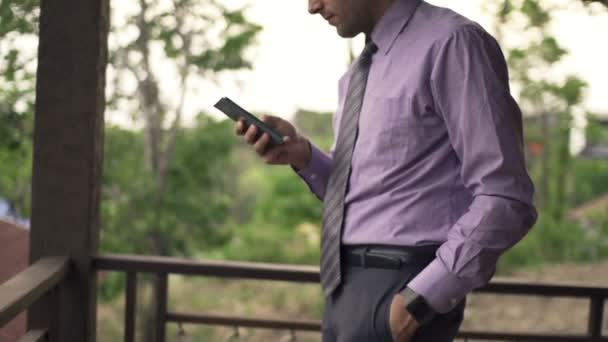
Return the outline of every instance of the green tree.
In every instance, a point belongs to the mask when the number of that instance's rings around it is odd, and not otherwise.
[[[169,175],[176,152],[186,97],[194,82],[204,77],[209,78],[223,71],[235,70],[251,67],[245,56],[246,48],[253,44],[260,27],[247,21],[243,9],[229,10],[217,1],[176,0],[164,4],[147,0],[136,0],[137,10],[132,14],[127,15],[125,26],[115,27],[112,34],[118,44],[114,47],[111,57],[112,67],[116,69],[112,82],[114,91],[110,96],[110,102],[114,107],[129,111],[136,123],[142,125],[144,134],[143,149],[143,169],[139,177],[147,178],[147,186],[134,191],[145,192],[148,202],[147,227],[145,239],[147,252],[160,255],[168,255],[171,251],[172,238],[170,221],[164,216],[169,214],[163,209],[172,204],[166,196],[169,192]],[[166,70],[175,70],[180,85],[172,89],[162,89],[160,80],[167,77]],[[121,32],[139,32],[126,41],[118,38]],[[154,48],[162,46],[162,57],[154,56]],[[163,64],[167,66],[164,76],[157,66]],[[128,106],[119,106],[123,99],[129,99]],[[135,87],[130,89],[127,85],[134,81]],[[187,253],[186,249],[172,252]],[[204,150],[198,158],[204,158]]]
[[[124,18],[124,24],[113,28],[110,39],[111,45],[110,81],[114,88],[109,99],[112,108],[128,112],[136,123],[143,127],[143,166],[139,182],[145,186],[133,190],[135,198],[145,198],[145,206],[135,214],[137,222],[142,225],[140,239],[142,252],[157,255],[193,254],[190,236],[181,234],[175,229],[184,223],[183,217],[197,217],[199,227],[213,226],[213,221],[204,221],[216,216],[204,216],[205,208],[214,209],[213,203],[220,192],[216,190],[218,182],[209,182],[207,189],[199,189],[208,196],[194,208],[196,215],[183,209],[192,209],[191,205],[184,208],[185,203],[176,200],[185,193],[174,194],[171,176],[175,168],[179,139],[182,129],[182,120],[187,94],[192,90],[192,83],[203,78],[211,79],[221,72],[251,67],[245,52],[254,42],[261,27],[248,21],[243,8],[232,10],[216,1],[175,0],[163,3],[149,0],[134,0],[135,10]],[[199,155],[188,161],[189,165],[196,167],[197,159],[213,161],[212,151],[201,150]],[[169,69],[179,82],[173,88],[161,87],[170,74]],[[154,340],[153,329],[147,328],[143,340]],[[148,314],[144,326],[155,326]],[[112,233],[121,234],[120,228]],[[126,36],[124,32],[137,32]],[[128,84],[136,84],[129,89]]]
[[[597,4],[605,7],[608,8],[608,0],[582,0],[583,2],[584,3],[589,5],[590,4]]]
[[[332,117],[332,112],[314,112],[314,111],[299,109],[294,116],[294,125],[307,137],[325,151],[329,151],[330,147],[333,142]]]
[[[27,0],[14,1],[0,0],[0,176],[0,196],[7,198],[21,216],[29,216],[30,206],[33,124],[35,50],[23,52],[19,47],[35,41],[37,28],[37,1]]]
[[[190,256],[202,249],[208,249],[222,245],[229,239],[231,231],[223,227],[235,194],[232,152],[235,141],[232,132],[232,124],[226,121],[217,122],[204,115],[200,115],[195,126],[178,130],[173,158],[167,172],[167,183],[162,206],[152,206],[149,199],[154,198],[156,190],[144,160],[145,133],[111,126],[106,126],[106,155],[111,156],[104,162],[104,176],[102,190],[102,211],[101,250],[106,251],[141,254],[150,254],[150,248],[158,239],[162,239],[166,254],[177,256]],[[145,276],[140,283],[140,291],[146,300],[142,301],[142,339],[149,340],[152,333],[148,328],[153,325],[150,307],[153,301],[148,296],[155,279]],[[107,300],[115,298],[122,290],[123,278],[117,274],[108,274],[100,288],[101,296]],[[152,223],[156,223],[157,230],[150,229]]]
[[[111,109],[125,111],[125,115],[132,115],[136,124],[144,127],[143,153],[144,157],[137,179],[149,177],[147,187],[155,190],[147,202],[162,207],[164,193],[182,122],[184,102],[194,83],[204,78],[213,79],[218,73],[246,68],[252,66],[246,57],[247,49],[254,44],[261,27],[248,21],[245,15],[245,8],[230,9],[215,0],[203,2],[188,0],[177,0],[161,3],[148,0],[132,0],[133,12],[117,20],[110,37],[111,55],[109,67],[110,92],[108,100]],[[8,152],[2,154],[5,161],[10,159],[27,166],[31,154],[34,91],[35,49],[38,15],[38,0],[0,0],[0,92],[0,146]],[[179,87],[171,89],[171,93],[164,93],[159,81],[167,77],[167,70],[175,70]],[[162,241],[157,241],[149,246],[148,251],[167,254]],[[11,172],[21,168],[9,163],[3,163]],[[106,154],[106,162],[112,163],[112,154]],[[161,218],[155,217],[152,222],[159,222]],[[29,175],[23,175],[23,179],[29,179]],[[151,224],[151,229],[160,229]],[[158,64],[162,64],[165,68],[158,68]],[[127,7],[121,2],[121,9]]]
[[[504,37],[504,30],[509,29],[512,35],[514,27],[525,42],[518,46],[508,47],[507,57],[511,72],[511,79],[520,87],[519,98],[523,111],[540,117],[543,151],[537,181],[537,202],[544,213],[551,216],[554,221],[560,222],[563,218],[567,202],[568,176],[571,162],[570,151],[570,139],[573,113],[582,100],[586,83],[574,75],[568,75],[556,79],[553,70],[569,52],[561,46],[548,27],[552,19],[552,10],[545,2],[537,0],[499,0],[496,27],[499,37]]]
[[[519,88],[519,101],[524,112],[537,119],[526,121],[525,132],[530,141],[542,146],[542,151],[538,159],[530,158],[531,173],[535,181],[537,192],[536,202],[540,217],[530,235],[519,244],[500,261],[503,270],[518,266],[548,262],[575,261],[586,260],[590,257],[586,250],[593,244],[577,224],[569,221],[566,216],[567,211],[585,187],[593,187],[594,182],[602,181],[597,176],[589,177],[589,171],[597,169],[597,165],[591,166],[573,159],[570,152],[570,142],[574,112],[584,111],[582,103],[587,84],[575,75],[557,75],[556,70],[560,63],[569,53],[552,34],[550,27],[555,11],[561,9],[544,0],[499,0],[493,3],[496,15],[495,30],[499,39],[506,47],[512,82]],[[518,45],[507,45],[507,32],[510,37],[517,36]],[[568,4],[584,11],[580,4]]]
[[[29,35],[37,30],[38,14],[38,0],[0,0],[0,38],[6,38],[12,36]]]
[[[149,202],[155,190],[150,177],[143,176],[147,172],[143,154],[145,138],[143,133],[112,126],[106,127],[106,154],[111,155],[104,164],[104,169],[102,213],[104,219],[102,231],[102,250],[141,254],[150,253],[149,246],[154,243],[141,240],[146,239],[154,240],[155,236],[149,236],[150,221],[160,217],[162,221],[159,227],[168,253],[172,255],[188,255],[201,248],[220,245],[227,235],[221,229],[234,195],[231,152],[235,143],[231,131],[232,125],[226,121],[217,122],[202,114],[194,127],[180,130],[176,138],[176,147],[172,162],[167,173],[167,185],[163,207],[153,208],[161,213],[154,212]]]
[[[208,257],[218,257],[240,260],[308,264],[318,264],[319,252],[320,226],[322,210],[322,203],[310,191],[306,185],[289,166],[270,166],[263,163],[249,145],[243,142],[238,145],[234,153],[234,159],[239,162],[238,175],[238,192],[231,208],[230,218],[226,225],[233,232],[228,243],[204,255]],[[294,116],[293,122],[301,132],[325,150],[329,149],[332,142],[331,113],[320,113],[312,111],[298,110]]]
[[[194,197],[185,193],[176,193],[179,186],[171,182],[193,182],[179,175],[194,175],[183,170],[188,167],[200,167],[196,160],[214,162],[218,159],[205,153],[222,153],[228,155],[226,142],[210,131],[204,130],[205,135],[217,137],[225,150],[201,150],[186,161],[180,159],[181,146],[197,142],[181,129],[187,92],[191,92],[193,83],[204,79],[212,79],[222,72],[248,68],[247,49],[253,45],[261,27],[246,20],[245,8],[229,9],[219,1],[174,0],[170,1],[134,0],[129,3],[135,11],[115,21],[110,38],[109,89],[108,108],[131,115],[135,124],[143,128],[143,138],[110,130],[107,139],[118,139],[117,145],[130,142],[125,151],[117,151],[109,141],[105,160],[108,165],[116,165],[113,153],[122,161],[120,172],[107,170],[104,180],[102,248],[111,247],[116,252],[134,251],[164,255],[173,254],[188,255],[205,243],[213,243],[215,237],[208,231],[216,226],[226,204],[225,194],[217,188],[223,183],[219,179],[225,172],[196,175],[207,182],[196,185],[206,199],[193,208]],[[24,49],[23,40],[37,31],[38,0],[0,0],[0,55],[2,59],[0,81],[0,122],[3,135],[0,160],[10,170],[0,175],[0,191],[6,191],[11,201],[29,206],[29,187],[31,175],[31,130],[35,59],[35,46]],[[169,77],[166,70],[172,71],[179,84],[168,91],[160,85]],[[119,10],[112,11],[115,15],[129,10],[122,1]],[[200,227],[201,234],[193,234],[195,225]],[[126,183],[131,185],[129,194],[124,193]],[[212,172],[211,168],[202,168],[200,172]],[[105,182],[114,179],[123,183]],[[132,151],[138,151],[140,156],[134,156]],[[210,149],[215,145],[202,145]],[[21,182],[16,182],[16,172]],[[173,162],[181,163],[178,168]]]

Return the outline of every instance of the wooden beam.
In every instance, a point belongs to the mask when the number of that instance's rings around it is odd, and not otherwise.
[[[456,337],[471,341],[472,340],[495,341],[507,341],[530,342],[530,341],[541,342],[545,341],[550,342],[608,342],[608,338],[604,337],[594,338],[586,336],[566,334],[556,335],[529,333],[512,333],[494,332],[490,333],[486,332],[464,331],[460,331]]]
[[[157,273],[182,274],[211,276],[235,278],[269,280],[301,282],[320,283],[319,267],[313,266],[302,266],[245,262],[202,260],[194,260],[170,257],[154,256],[128,255],[105,254],[94,258],[94,267],[99,270]]]
[[[49,327],[49,341],[94,341],[96,332],[96,274],[91,267],[91,256],[96,253],[98,245],[100,185],[101,181],[103,141],[105,73],[107,61],[107,38],[109,26],[109,0],[41,0],[40,11],[38,63],[36,91],[32,192],[32,217],[30,259],[31,264],[46,255],[68,255],[72,259],[74,267],[58,290],[58,299],[51,296],[45,296],[28,310],[28,325],[30,330]],[[53,303],[57,299],[58,311],[53,312]]]
[[[42,259],[7,281],[0,286],[0,326],[4,325],[29,306],[56,286],[65,276],[67,272],[69,262],[67,257],[47,257]]]
[[[321,331],[321,322],[314,320],[296,320],[276,318],[251,318],[242,316],[238,316],[217,314],[205,314],[183,313],[171,312],[167,314],[167,322],[194,324],[218,325],[235,327],[258,328],[282,330],[307,331],[317,332]]]

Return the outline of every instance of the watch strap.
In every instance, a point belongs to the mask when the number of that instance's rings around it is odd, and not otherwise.
[[[401,295],[404,297],[406,309],[413,318],[422,326],[428,323],[436,316],[436,312],[424,298],[424,297],[418,294],[408,287],[401,291]]]

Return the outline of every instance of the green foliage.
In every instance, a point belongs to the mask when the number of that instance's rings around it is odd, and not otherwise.
[[[579,225],[575,223],[561,220],[557,221],[553,219],[550,215],[540,215],[537,223],[525,238],[501,258],[498,267],[498,273],[504,273],[509,272],[515,269],[519,268],[551,263],[590,261],[588,250],[594,245],[587,245],[587,242],[594,242],[587,239],[583,231]]]
[[[30,212],[30,198],[33,137],[34,69],[32,61],[36,52],[25,52],[16,47],[15,43],[32,38],[36,28],[36,22],[35,17],[37,1],[29,1],[25,0],[13,1],[0,0],[0,169],[0,196],[7,198],[21,216],[27,217]]]
[[[10,33],[25,34],[35,32],[37,24],[38,0],[0,0],[0,38],[1,38]]]
[[[322,213],[322,202],[315,197],[303,181],[287,166],[280,167],[263,165],[249,146],[242,145],[235,154],[241,165],[238,180],[239,195],[236,201],[233,216],[234,223],[228,225],[233,233],[229,244],[205,255],[240,260],[308,264],[318,264],[320,240],[320,225]],[[311,111],[299,110],[294,117],[294,123],[302,133],[322,148],[328,150],[332,142],[331,113],[319,113]]]
[[[505,25],[496,26],[499,30],[504,28],[507,23],[517,23],[516,19],[523,19],[523,25],[518,28],[526,38],[526,42],[517,46],[508,48],[508,61],[513,81],[520,86],[519,100],[524,111],[541,119],[536,121],[539,127],[526,126],[526,130],[532,130],[534,141],[542,146],[542,155],[530,159],[532,175],[537,186],[537,203],[543,215],[550,215],[556,224],[560,224],[568,205],[568,193],[571,171],[570,138],[574,109],[581,104],[587,84],[575,75],[567,75],[561,80],[552,78],[553,70],[568,53],[552,35],[548,27],[552,19],[552,9],[544,0],[498,0],[497,18]]]
[[[520,9],[522,13],[526,15],[529,19],[528,28],[540,27],[544,27],[550,22],[551,18],[549,12],[544,9],[541,5],[539,1],[535,0],[524,0],[521,5]]]
[[[204,254],[206,256],[240,260],[289,263],[318,264],[322,203],[310,191],[303,181],[287,166],[280,167],[276,166],[271,167],[260,162],[249,146],[243,146],[234,156],[240,161],[239,174],[237,182],[238,194],[235,199],[227,228],[232,234],[227,244]]]
[[[563,48],[558,44],[557,40],[553,37],[545,37],[539,44],[538,49],[539,47],[539,54],[542,59],[549,63],[555,63],[561,60],[568,52],[568,51]]]
[[[332,113],[322,113],[306,110],[298,110],[294,116],[294,123],[298,129],[300,131],[307,137],[316,143],[321,148],[326,151],[329,150],[333,142],[332,119]]]
[[[608,128],[604,125],[600,124],[599,119],[596,114],[588,113],[587,116],[588,124],[586,128],[586,134],[587,140],[589,144],[599,144],[608,145]]]
[[[103,181],[113,196],[104,197],[102,202],[104,229],[102,236],[102,248],[107,251],[145,254],[190,256],[203,249],[224,244],[230,233],[223,225],[233,201],[233,167],[231,158],[234,140],[229,123],[217,123],[201,115],[195,128],[182,129],[181,125],[187,94],[192,92],[191,84],[204,78],[213,79],[219,72],[250,68],[251,64],[246,54],[249,47],[254,44],[261,27],[248,21],[243,8],[230,10],[218,1],[175,0],[166,2],[141,0],[132,2],[137,9],[131,13],[122,12],[124,25],[112,28],[110,39],[110,82],[113,86],[109,98],[109,109],[130,114],[133,121],[144,126],[141,132],[116,132],[121,136],[113,143],[108,135],[106,159],[117,153],[119,166],[107,161]],[[167,87],[165,80],[178,79],[179,85]],[[122,32],[137,32],[133,36]]]
[[[203,53],[190,57],[190,61],[196,65],[205,67],[216,72],[224,70],[233,70],[243,68],[243,67],[250,68],[251,64],[243,56],[243,48],[248,46],[254,39],[261,29],[259,26],[252,26],[251,28],[232,36],[226,38],[224,46],[217,50],[205,50]]]
[[[548,27],[552,19],[552,9],[546,1],[536,0],[500,0],[496,11],[498,19],[502,24],[496,27],[501,30],[509,24],[518,23],[517,19],[523,19],[524,26],[518,27],[527,42],[508,49],[508,61],[513,81],[520,86],[520,102],[525,112],[536,115],[537,120],[526,125],[526,137],[543,147],[540,156],[530,156],[529,162],[537,190],[537,206],[539,210],[539,220],[527,237],[501,259],[499,270],[508,271],[517,267],[569,261],[589,261],[604,257],[606,242],[594,236],[599,229],[586,227],[579,222],[571,222],[566,215],[570,208],[590,200],[608,191],[606,174],[608,162],[585,160],[573,158],[570,153],[570,139],[574,108],[581,106],[587,85],[584,81],[574,75],[565,75],[562,80],[549,76],[554,74],[553,69],[569,54],[552,35]],[[601,135],[599,128],[590,126],[597,136]]]
[[[232,233],[232,238],[224,245],[211,251],[199,253],[203,257],[260,262],[301,264],[310,265],[317,265],[319,260],[320,247],[319,243],[320,225],[305,223],[290,227],[278,226],[271,223],[248,223],[250,224],[226,226]]]
[[[235,167],[231,156],[235,141],[232,131],[232,123],[227,121],[216,122],[205,116],[200,116],[198,124],[194,129],[187,129],[177,138],[177,144],[182,147],[176,150],[175,157],[169,172],[168,192],[164,198],[162,207],[165,219],[167,220],[165,235],[166,240],[172,238],[179,242],[173,249],[177,253],[183,254],[211,246],[221,245],[226,239],[226,233],[222,231],[222,225],[227,219],[229,209],[235,196],[234,181]]]
[[[588,159],[576,159],[572,161],[571,170],[571,187],[569,192],[568,207],[574,207],[597,198],[608,193],[608,161]]]
[[[201,114],[194,127],[177,129],[166,178],[160,183],[156,160],[149,157],[154,149],[164,150],[171,145],[169,118],[180,109],[170,105],[146,56],[152,46],[160,47],[164,60],[184,77],[194,75],[213,78],[216,73],[252,67],[246,50],[254,44],[261,27],[248,21],[244,9],[229,10],[216,1],[175,0],[164,4],[143,0],[138,2],[138,10],[127,18],[125,27],[113,27],[114,32],[134,31],[139,33],[111,48],[111,67],[115,70],[114,91],[110,97],[111,104],[130,102],[130,113],[138,123],[145,121],[143,112],[157,116],[153,130],[132,130],[111,126],[106,127],[102,196],[101,251],[144,254],[160,250],[163,254],[272,262],[314,264],[318,263],[322,205],[289,167],[271,167],[260,162],[248,145],[238,144],[229,121],[217,122]],[[536,129],[534,137],[545,143],[545,153],[532,172],[540,194],[541,219],[525,239],[501,259],[500,270],[505,271],[542,262],[581,261],[607,257],[608,220],[600,214],[593,219],[598,228],[590,230],[566,219],[566,210],[608,191],[608,166],[606,162],[572,159],[568,150],[573,108],[581,104],[586,88],[586,83],[572,74],[556,80],[545,76],[569,54],[547,28],[553,14],[544,2],[536,0],[500,0],[496,16],[507,23],[517,17],[525,19],[520,32],[534,33],[526,43],[508,48],[508,60],[514,81],[521,86],[520,98],[526,113],[549,113],[549,130]],[[0,1],[0,105],[0,194],[7,196],[26,216],[28,212],[32,153],[34,80],[32,56],[19,49],[14,39],[35,33],[37,24],[37,2],[29,0]],[[331,114],[301,110],[296,113],[294,121],[297,127],[326,151],[332,144]],[[121,276],[111,273],[105,275],[99,293],[106,300],[116,297],[125,282]],[[592,141],[606,139],[606,131],[591,124],[588,129]],[[165,135],[153,149],[149,139],[151,132]],[[127,89],[126,75],[131,75],[137,82],[137,89]]]
[[[162,249],[169,255],[188,255],[195,251],[223,244],[229,236],[229,232],[222,228],[234,195],[231,185],[234,180],[231,174],[233,168],[231,154],[235,140],[232,134],[232,125],[226,121],[217,122],[205,116],[200,116],[197,125],[192,128],[180,130],[177,139],[174,161],[169,169],[167,190],[160,204],[156,205],[157,198],[153,177],[144,161],[144,138],[142,133],[110,126],[106,127],[106,158],[103,172],[101,251],[147,254],[159,240],[163,242]],[[118,294],[110,289],[121,289],[114,284],[115,279],[109,276],[107,287],[101,292],[110,295]]]
[[[136,123],[144,122],[145,131],[134,131],[111,127],[107,127],[103,178],[101,250],[114,252],[188,255],[205,247],[221,245],[229,237],[222,226],[232,202],[231,153],[234,140],[229,123],[217,123],[202,116],[194,129],[181,129],[179,119],[182,109],[171,104],[166,99],[176,95],[164,96],[157,80],[162,79],[151,67],[151,50],[161,45],[166,57],[164,62],[174,66],[182,80],[182,88],[170,90],[186,92],[186,80],[193,75],[212,77],[218,72],[251,67],[245,52],[254,43],[261,27],[248,21],[243,8],[230,10],[217,1],[176,0],[164,3],[143,0],[131,2],[139,8],[124,21],[124,25],[112,27],[109,80],[114,83],[108,101],[110,109],[119,109],[119,104],[129,103],[122,111],[132,111]],[[38,0],[0,0],[0,141],[0,162],[4,170],[0,174],[0,195],[7,197],[26,216],[29,211],[29,191],[31,175],[35,50],[22,49],[24,39],[31,38],[38,28]],[[120,287],[114,277],[108,276],[100,291],[109,299]],[[134,77],[138,87],[129,89],[126,79],[130,75]],[[166,128],[172,114],[177,118],[173,128]],[[115,32],[121,32],[121,39],[114,39]],[[139,32],[135,36],[122,32]],[[201,58],[210,55],[211,59]]]
[[[251,68],[251,63],[247,55],[248,50],[255,42],[262,27],[247,20],[245,13],[247,8],[229,9],[218,1],[175,0],[163,3],[146,0],[136,1],[137,10],[123,19],[127,24],[122,27],[113,27],[111,38],[120,35],[121,39],[111,39],[121,44],[111,45],[110,58],[110,66],[119,69],[111,81],[115,87],[110,96],[110,102],[114,105],[126,98],[141,102],[145,105],[150,105],[149,101],[155,100],[166,111],[170,110],[161,98],[142,99],[141,90],[132,90],[124,81],[132,75],[141,86],[145,82],[156,83],[159,78],[150,67],[152,49],[160,45],[164,51],[163,61],[177,72],[184,80],[190,76],[197,75],[212,78],[219,72]],[[129,40],[125,40],[126,35],[119,33],[131,31],[140,32]]]
[[[0,196],[6,198],[14,207],[19,215],[24,217],[28,217],[30,212],[32,151],[32,122],[30,113],[18,113],[11,111],[5,111],[0,104],[0,189]]]
[[[299,224],[308,222],[315,223],[320,222],[322,213],[322,203],[313,195],[305,184],[295,174],[291,168],[285,167],[283,168],[275,168],[263,170],[263,175],[260,180],[260,187],[256,197],[256,201],[254,222],[267,222],[290,231]]]
[[[24,113],[19,113],[14,110],[14,106],[4,104],[4,106],[0,108],[0,146],[1,146],[9,151],[21,150],[23,145],[31,141],[31,113],[26,112]]]

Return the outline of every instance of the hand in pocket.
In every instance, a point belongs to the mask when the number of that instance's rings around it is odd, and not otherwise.
[[[397,293],[392,300],[389,313],[389,321],[390,331],[394,342],[409,342],[420,325],[418,323],[410,314],[406,309],[404,297]]]

